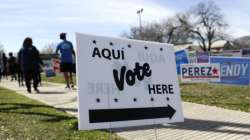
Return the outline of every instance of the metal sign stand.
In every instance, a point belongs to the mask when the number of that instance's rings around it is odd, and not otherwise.
[[[155,140],[158,140],[157,133],[157,124],[155,124],[154,132],[155,134]]]
[[[158,140],[157,133],[157,125],[155,121],[155,118],[153,121],[154,128],[155,140]],[[152,107],[155,107],[154,101],[155,101],[152,95],[151,94]],[[152,101],[152,99],[153,99],[153,100]]]
[[[109,140],[112,140],[112,129],[110,124],[110,129],[109,129]],[[111,124],[111,123],[110,123]]]
[[[111,122],[109,122],[109,140],[112,140],[112,133]],[[108,93],[108,107],[110,110],[110,93]]]

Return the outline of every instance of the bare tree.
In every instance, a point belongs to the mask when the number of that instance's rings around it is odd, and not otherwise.
[[[250,46],[250,36],[243,36],[245,37],[241,37],[236,39],[232,41],[233,45],[233,46],[230,47],[232,48],[224,48],[227,49],[238,49],[249,48]]]
[[[57,46],[57,43],[48,43],[50,44],[46,44],[41,50],[41,53],[44,54],[54,54]]]
[[[140,28],[141,27],[131,27],[130,31],[129,32],[125,32],[122,36],[132,39],[145,40],[150,41],[163,42],[163,31],[161,25],[157,23],[153,23],[149,24]]]
[[[156,22],[151,23],[144,26],[140,28],[138,27],[132,27],[129,32],[125,32],[122,36],[132,39],[146,40],[149,41],[163,42],[176,44],[180,43],[187,42],[188,38],[190,37],[190,33],[186,32],[179,22],[179,20],[175,17],[171,18],[170,18],[158,23]]]
[[[226,35],[225,36],[225,31],[228,25],[227,24],[224,20],[223,17],[224,17],[220,9],[214,2],[215,1],[206,1],[208,2],[203,2],[199,3],[195,6],[189,11],[183,14],[179,14],[178,17],[179,20],[185,30],[193,34],[194,39],[198,41],[200,45],[201,48],[205,51],[211,51],[211,47],[213,43],[219,40],[225,39]]]
[[[192,41],[198,41],[202,50],[211,52],[211,47],[214,42],[224,39],[228,37],[225,32],[228,26],[228,24],[224,21],[223,16],[219,7],[212,1],[208,1],[206,2],[202,2],[193,7],[189,10],[185,12],[177,14],[171,18],[169,18],[162,22],[158,23],[155,22],[142,27],[140,31],[140,27],[132,27],[128,33],[124,33],[123,36],[133,39],[147,40],[151,41],[164,42],[175,44],[186,43]]]
[[[176,30],[180,28],[181,26],[178,21],[175,17],[171,18],[170,18],[163,22],[162,25],[163,23],[163,27],[165,34],[164,32],[165,36],[165,39],[167,43],[170,43],[173,39],[175,34],[174,34]]]
[[[183,28],[183,27],[180,21],[179,22],[178,14],[174,16],[173,17],[168,19],[164,22],[162,23],[163,25],[164,32],[165,42],[175,44],[185,43],[189,42],[191,37],[192,37],[192,35],[191,33],[186,31],[186,28]]]
[[[1,42],[0,45],[0,58],[5,51],[4,48],[4,46]]]

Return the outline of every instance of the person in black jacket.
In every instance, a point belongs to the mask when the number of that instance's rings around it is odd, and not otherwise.
[[[2,61],[3,65],[3,67],[2,70],[3,68],[2,72],[3,78],[4,76],[7,80],[7,62],[8,58],[6,56],[4,52],[2,55],[2,59],[3,63]]]
[[[20,61],[22,73],[24,74],[25,83],[27,88],[28,93],[31,93],[31,80],[33,80],[33,87],[36,92],[39,93],[38,86],[38,76],[40,68],[40,66],[42,63],[41,59],[40,58],[40,54],[36,47],[34,45],[33,47],[33,42],[31,38],[29,37],[28,37],[24,40],[23,45],[23,46],[21,49],[18,54],[19,56],[18,55]]]
[[[0,83],[2,78],[2,72],[3,70],[2,59],[0,55]]]
[[[14,57],[12,52],[9,53],[8,65],[9,73],[11,77],[11,81],[16,80],[17,80],[17,75],[16,77],[17,69],[16,57]]]
[[[17,60],[17,76],[19,87],[24,86],[24,78],[23,73],[21,69],[21,61],[18,56]],[[18,54],[19,57],[20,54]]]

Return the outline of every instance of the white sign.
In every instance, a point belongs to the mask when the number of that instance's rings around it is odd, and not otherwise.
[[[172,45],[157,43],[105,37],[87,35],[76,33],[77,49],[77,77],[79,89],[78,91],[79,99],[79,129],[83,130],[134,126],[165,123],[178,122],[184,121],[181,104],[179,85],[177,77],[174,50]]]
[[[191,64],[182,64],[181,67],[181,81],[185,83],[185,82],[190,83],[210,82],[219,82],[220,80],[220,64],[201,63],[200,63],[195,63]]]

